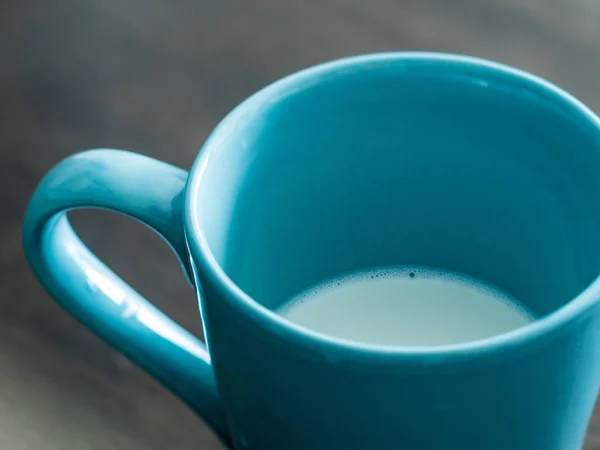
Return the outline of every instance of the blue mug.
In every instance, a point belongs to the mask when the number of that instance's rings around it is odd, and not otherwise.
[[[262,450],[362,450],[366,449],[449,450],[580,450],[600,383],[600,120],[578,100],[546,81],[510,67],[470,57],[432,53],[389,53],[354,57],[323,64],[286,77],[251,96],[226,117],[207,140],[190,173],[144,156],[117,150],[92,150],[71,156],[51,170],[38,187],[26,213],[23,237],[27,259],[44,288],[72,315],[157,378],[194,409],[231,448]],[[523,302],[539,319],[519,329],[479,341],[435,347],[377,346],[341,340],[294,325],[274,312],[285,300],[318,281],[363,268],[404,264],[430,266],[463,273],[497,286]],[[197,294],[207,339],[206,346],[163,315],[101,263],[75,235],[64,213],[81,207],[107,209],[123,213],[151,227],[171,245]]]

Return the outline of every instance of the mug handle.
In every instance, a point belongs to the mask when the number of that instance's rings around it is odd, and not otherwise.
[[[208,351],[204,344],[152,305],[109,269],[85,246],[72,229],[66,216],[67,210],[79,208],[98,208],[116,211],[136,219],[154,230],[168,242],[176,254],[185,271],[189,281],[193,284],[192,266],[184,234],[183,217],[187,171],[135,153],[117,150],[99,149],[78,153],[62,161],[44,177],[30,201],[24,222],[23,243],[26,256],[33,271],[41,283],[60,305],[96,334],[151,374],[185,402],[207,422],[223,440],[227,441],[227,428],[217,391]]]

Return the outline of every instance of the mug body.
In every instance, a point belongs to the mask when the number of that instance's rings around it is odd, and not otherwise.
[[[226,117],[207,141],[190,174],[185,201],[185,230],[215,377],[235,449],[300,450],[408,449],[568,450],[581,448],[600,380],[600,316],[598,307],[600,260],[600,126],[597,117],[574,98],[542,79],[505,66],[462,56],[425,53],[394,53],[355,57],[321,65],[287,77],[252,96]],[[523,303],[539,319],[524,328],[476,342],[436,347],[386,347],[344,341],[294,325],[277,314],[278,309],[299,292],[316,283],[350,271],[397,265],[419,265],[458,272],[497,286]]]

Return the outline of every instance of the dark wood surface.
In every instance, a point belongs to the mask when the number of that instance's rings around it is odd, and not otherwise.
[[[257,89],[286,74],[309,65],[346,55],[385,50],[425,49],[466,53],[502,61],[540,74],[573,92],[595,110],[600,111],[600,4],[595,0],[306,0],[299,2],[276,0],[193,0],[171,1],[145,0],[3,0],[0,4],[0,294],[0,448],[13,450],[186,449],[221,449],[204,424],[158,384],[71,319],[48,298],[28,270],[20,245],[21,219],[29,196],[42,176],[56,161],[78,150],[95,147],[125,148],[150,155],[188,168],[206,136],[228,110]],[[166,245],[138,225],[112,214],[85,212],[72,215],[76,226],[87,243],[127,280],[186,327],[201,336],[195,301]],[[585,450],[600,449],[600,412],[593,421]]]

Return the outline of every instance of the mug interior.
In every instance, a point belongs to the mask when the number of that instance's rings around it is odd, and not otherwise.
[[[422,55],[364,58],[310,69],[276,83],[250,98],[230,115],[207,142],[204,151],[210,151],[198,189],[198,219],[211,252],[231,280],[254,300],[273,311],[310,285],[347,272],[382,266],[419,265],[459,272],[491,284],[512,295],[537,316],[544,316],[563,306],[594,281],[600,272],[600,142],[598,128],[578,102],[545,82],[509,68],[466,58]]]

